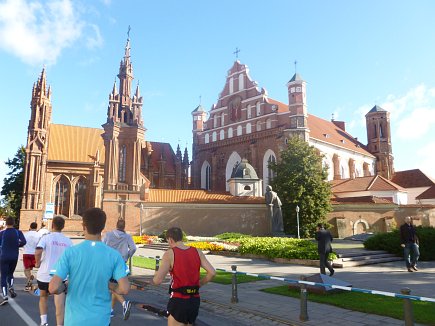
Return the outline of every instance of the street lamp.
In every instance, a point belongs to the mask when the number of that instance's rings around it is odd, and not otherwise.
[[[298,239],[300,239],[300,234],[299,219],[299,213],[300,209],[298,205],[296,207],[297,223],[297,227]]]

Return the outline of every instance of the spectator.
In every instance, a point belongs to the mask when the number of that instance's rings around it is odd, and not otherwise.
[[[329,261],[328,257],[331,252],[332,254],[332,248],[331,243],[333,240],[332,236],[329,230],[325,229],[323,224],[319,223],[317,226],[317,230],[315,238],[318,242],[318,251],[320,258],[320,270],[321,274],[326,274],[325,267],[327,267],[329,271],[331,277],[335,271]]]
[[[417,267],[417,263],[420,254],[419,249],[419,240],[414,226],[412,223],[412,218],[409,216],[405,217],[405,222],[400,228],[401,245],[404,249],[404,254],[405,262],[408,272],[418,271]]]

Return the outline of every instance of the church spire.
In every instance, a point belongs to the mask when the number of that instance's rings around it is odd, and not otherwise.
[[[131,97],[130,99],[131,92],[131,88],[132,80],[134,79],[133,74],[133,69],[130,57],[130,39],[129,34],[130,28],[129,26],[128,36],[125,48],[124,58],[121,60],[118,77],[120,81],[120,86],[119,91],[121,102],[121,107],[130,106],[131,104]]]

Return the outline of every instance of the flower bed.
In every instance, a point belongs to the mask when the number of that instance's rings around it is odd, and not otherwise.
[[[202,241],[198,242],[189,242],[185,244],[188,246],[189,246],[197,248],[202,250],[211,251],[221,251],[225,250],[224,246],[222,244],[218,243],[214,243]]]
[[[161,242],[159,238],[156,236],[147,235],[144,235],[140,236],[134,236],[132,237],[135,244],[148,244],[159,243]]]

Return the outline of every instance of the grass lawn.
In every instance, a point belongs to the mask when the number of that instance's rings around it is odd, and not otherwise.
[[[347,309],[372,314],[391,317],[396,319],[403,320],[403,299],[389,297],[356,292],[350,292],[346,291],[344,292],[329,294],[320,294],[308,293],[308,301],[328,304]],[[414,320],[417,323],[431,325],[435,325],[435,303],[416,301],[412,301]],[[295,289],[289,289],[287,285],[269,288],[261,290],[268,293],[300,298],[300,291]]]
[[[155,270],[155,260],[150,258],[143,257],[133,256],[132,266],[148,269]],[[221,284],[231,284],[232,280],[232,274],[227,272],[217,271],[216,275],[212,281],[213,282]],[[252,276],[242,275],[237,275],[237,283],[243,283],[257,281],[260,279]],[[201,277],[205,275],[205,271],[201,268]]]

